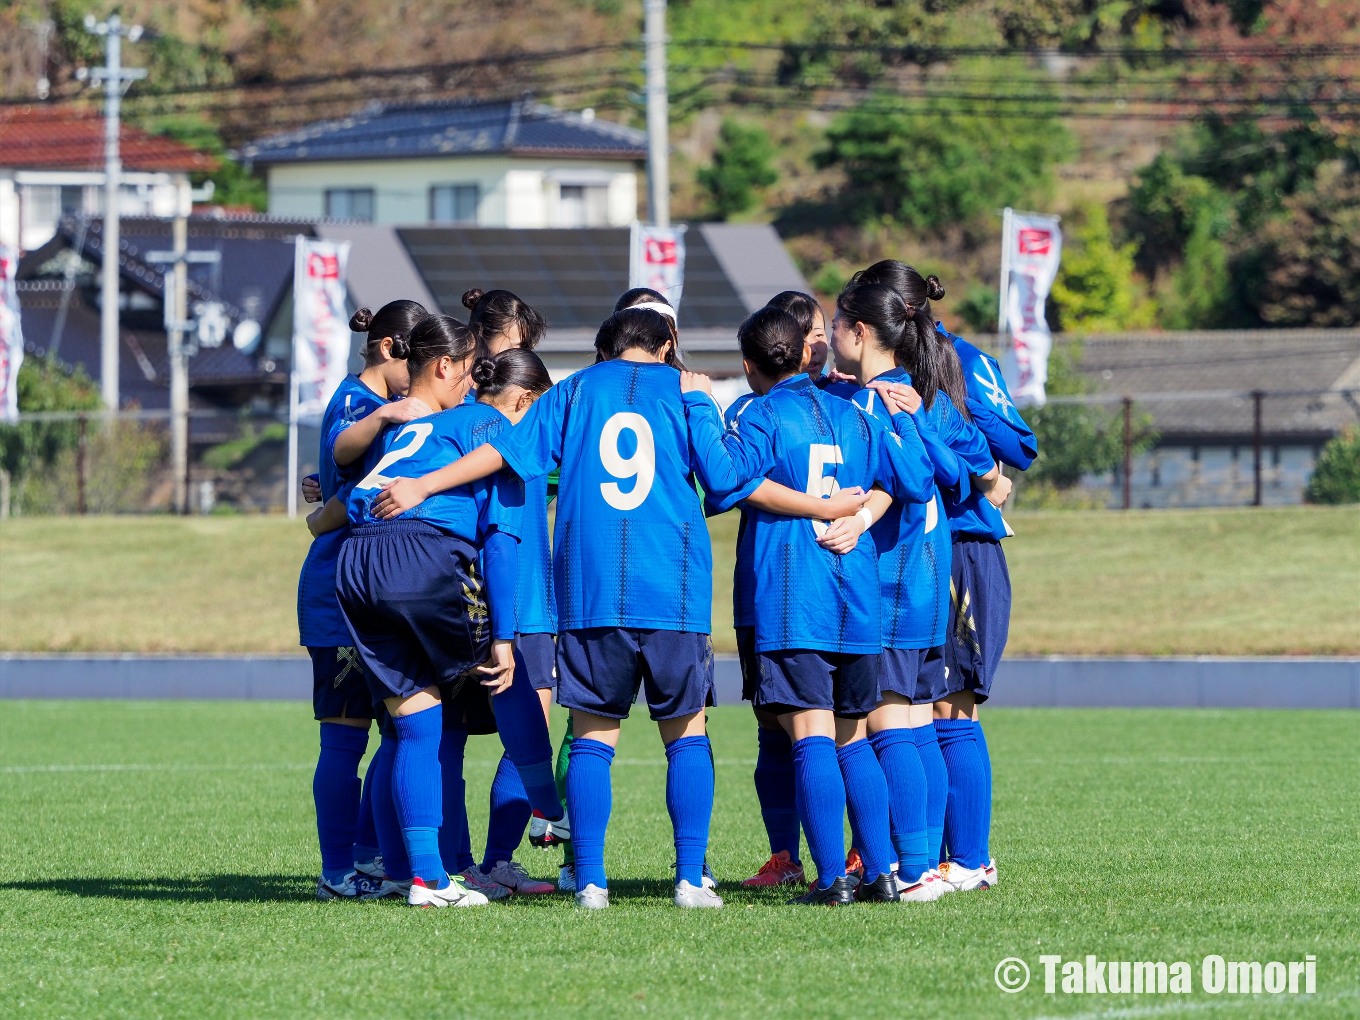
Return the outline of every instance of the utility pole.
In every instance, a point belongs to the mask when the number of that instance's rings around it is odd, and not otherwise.
[[[83,20],[86,30],[105,38],[106,63],[103,68],[81,69],[76,73],[79,79],[103,80],[105,91],[105,194],[101,296],[101,389],[105,407],[115,412],[119,406],[119,277],[118,262],[119,232],[119,196],[121,180],[120,137],[120,105],[124,84],[145,77],[148,71],[141,68],[123,68],[121,62],[121,44],[124,37],[134,42],[143,34],[141,25],[124,26],[119,16],[115,13],[101,23],[91,14]]]
[[[1263,459],[1263,401],[1265,395],[1263,391],[1257,390],[1252,392],[1253,404],[1253,506],[1261,506],[1263,495],[1262,481]]]
[[[1123,398],[1123,436],[1122,505],[1124,510],[1130,510],[1132,501],[1131,497],[1132,455],[1133,442],[1132,425],[1132,398],[1127,396]]]
[[[652,223],[659,227],[670,227],[669,190],[668,96],[666,54],[666,0],[644,0],[644,34],[645,40],[649,201]]]

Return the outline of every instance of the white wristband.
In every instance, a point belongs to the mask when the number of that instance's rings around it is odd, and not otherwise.
[[[872,527],[874,522],[870,511],[868,507],[864,505],[855,515],[863,521],[866,530]]]

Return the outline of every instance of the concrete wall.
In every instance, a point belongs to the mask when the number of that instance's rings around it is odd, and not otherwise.
[[[1253,448],[1249,441],[1235,445],[1163,445],[1133,459],[1131,502],[1136,508],[1152,508],[1250,505],[1253,497]],[[1262,502],[1266,505],[1294,505],[1302,503],[1304,489],[1316,463],[1319,447],[1312,444],[1289,444],[1267,443],[1263,447],[1262,470]],[[1122,507],[1123,492],[1121,472],[1088,477],[1082,484],[1105,498],[1110,508]]]
[[[505,157],[461,157],[452,159],[386,160],[281,165],[268,168],[270,214],[281,217],[322,218],[325,214],[325,191],[329,188],[372,188],[375,193],[375,223],[421,224],[429,221],[429,190],[436,185],[477,184],[480,190],[478,226],[539,228],[555,226],[556,203],[562,185],[580,182],[607,188],[608,226],[627,226],[637,217],[637,173],[629,163],[601,160],[562,161]]]

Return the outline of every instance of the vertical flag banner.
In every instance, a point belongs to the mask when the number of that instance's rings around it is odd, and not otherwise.
[[[646,287],[661,293],[678,311],[683,288],[685,256],[684,226],[663,228],[634,222],[631,229],[630,273],[629,288]]]
[[[24,355],[20,313],[16,284],[18,254],[14,249],[0,245],[0,420],[14,421],[18,418],[17,395],[17,378]]]
[[[1058,216],[1012,213],[1008,210],[1008,228],[1004,233],[1003,266],[1008,267],[1004,315],[1011,341],[1005,347],[1002,363],[1004,377],[1012,396],[1019,406],[1042,406],[1046,399],[1047,362],[1051,346],[1051,331],[1045,317],[1045,302],[1059,267],[1062,240]]]
[[[350,242],[328,242],[298,236],[296,240],[294,290],[293,376],[297,394],[295,416],[305,418],[321,416],[331,396],[348,373],[351,338],[346,309],[346,269]]]

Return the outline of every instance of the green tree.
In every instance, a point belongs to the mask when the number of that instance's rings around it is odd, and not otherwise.
[[[1091,203],[1083,209],[1078,225],[1066,234],[1060,272],[1052,287],[1051,297],[1058,327],[1066,331],[1079,330],[1092,332],[1111,331],[1147,326],[1152,324],[1154,309],[1135,273],[1134,261],[1135,243],[1116,246],[1105,207]]]
[[[21,365],[17,381],[18,406],[21,413],[28,412],[95,410],[102,406],[98,388],[79,368],[70,373],[51,359],[29,357]],[[18,424],[0,424],[0,464],[18,484],[34,469],[54,462],[63,451],[74,447],[79,439],[77,422],[22,422]]]
[[[1323,448],[1304,492],[1305,502],[1321,504],[1339,504],[1360,502],[1360,430],[1351,426],[1335,437]]]
[[[198,115],[188,114],[161,117],[151,121],[147,126],[151,133],[169,137],[218,159],[218,167],[211,172],[193,175],[193,184],[200,185],[209,178],[214,182],[213,203],[231,206],[247,206],[261,212],[267,211],[268,197],[265,181],[228,156],[226,147],[216,128]]]
[[[748,210],[755,204],[758,191],[774,184],[779,177],[771,164],[775,153],[767,134],[759,127],[745,126],[732,119],[725,119],[720,127],[719,142],[710,165],[699,170],[697,174],[698,183],[707,195],[714,217],[725,220]]]
[[[1005,206],[1042,200],[1052,187],[1052,165],[1072,152],[1072,137],[1056,118],[1016,120],[959,114],[942,104],[908,108],[900,99],[880,96],[836,118],[826,133],[826,147],[813,155],[819,168],[839,167],[847,181],[842,196],[852,217],[863,223],[882,216],[937,235],[950,227],[976,225]]]

